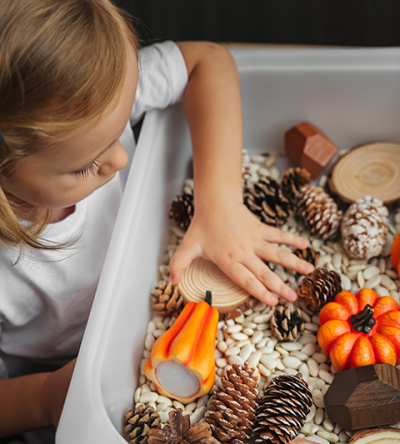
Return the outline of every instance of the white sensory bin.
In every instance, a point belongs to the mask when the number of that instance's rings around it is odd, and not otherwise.
[[[138,384],[139,372],[147,326],[151,313],[150,295],[158,279],[158,268],[162,261],[169,232],[168,210],[171,202],[182,190],[184,179],[190,176],[191,150],[190,137],[182,105],[177,105],[162,112],[151,112],[145,118],[116,224],[56,437],[57,444],[122,444],[126,442],[121,435],[123,416],[132,406],[133,395]],[[310,121],[324,132],[343,149],[365,142],[377,140],[400,140],[400,49],[356,49],[232,50],[239,68],[243,101],[244,147],[252,154],[278,150],[283,151],[284,132],[301,121]],[[279,167],[286,168],[290,163],[280,157]]]

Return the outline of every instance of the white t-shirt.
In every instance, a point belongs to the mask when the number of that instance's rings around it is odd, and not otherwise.
[[[62,221],[47,226],[42,237],[56,243],[60,243],[79,238],[71,249],[59,251],[39,251],[28,248],[18,263],[14,265],[19,253],[5,248],[0,249],[0,354],[0,377],[14,376],[29,372],[29,361],[61,365],[77,355],[81,343],[118,211],[128,172],[133,156],[135,144],[131,127],[149,110],[165,108],[181,100],[188,80],[187,69],[182,55],[176,43],[168,41],[139,50],[139,83],[130,119],[120,140],[129,155],[129,163],[114,179],[77,204],[75,212]]]

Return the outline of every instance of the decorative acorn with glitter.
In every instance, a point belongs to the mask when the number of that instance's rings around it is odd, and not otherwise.
[[[385,244],[388,230],[388,210],[379,199],[366,196],[364,198],[358,199],[348,208],[341,224],[341,230],[343,245],[348,255],[353,259],[368,260],[373,257],[379,256]]]

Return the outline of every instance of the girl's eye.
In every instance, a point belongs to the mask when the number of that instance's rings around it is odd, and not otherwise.
[[[74,172],[75,177],[79,177],[84,179],[87,178],[88,174],[91,173],[94,175],[95,175],[95,167],[98,167],[98,164],[96,159],[92,164],[84,169]]]

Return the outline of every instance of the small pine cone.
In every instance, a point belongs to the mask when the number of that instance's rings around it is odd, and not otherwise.
[[[124,417],[124,433],[127,439],[130,444],[147,444],[148,435],[151,428],[157,428],[161,427],[161,420],[159,415],[152,407],[141,405],[132,410],[127,412]]]
[[[379,256],[385,244],[388,230],[388,210],[379,199],[366,196],[364,198],[358,199],[348,208],[341,224],[341,231],[344,248],[350,257],[354,259],[368,260],[373,257]]]
[[[266,177],[254,184],[253,188],[247,189],[244,194],[244,203],[263,223],[278,227],[282,226],[286,221],[290,213],[289,204],[288,199],[284,196],[278,183],[270,177]]]
[[[286,171],[282,178],[281,185],[282,191],[285,196],[289,201],[292,208],[295,206],[298,193],[301,188],[305,185],[310,183],[311,177],[310,173],[305,168],[299,167],[291,168]]]
[[[277,337],[279,341],[295,341],[298,335],[304,331],[304,322],[301,316],[302,311],[298,308],[291,312],[290,307],[278,306],[275,310],[273,315],[270,321],[271,330],[275,337]]]
[[[314,266],[315,266],[320,256],[320,253],[315,251],[312,247],[308,247],[304,249],[297,249],[293,251],[293,254],[302,259],[310,263]]]
[[[163,316],[171,316],[178,317],[183,308],[183,297],[180,292],[178,286],[174,286],[170,283],[157,286],[152,294],[153,300],[153,306],[158,315]]]
[[[318,187],[309,184],[302,187],[299,192],[297,206],[297,211],[304,221],[311,234],[316,235],[322,239],[325,240],[333,238],[337,234],[342,214],[333,199],[319,187]]]
[[[325,304],[332,301],[336,295],[342,291],[341,284],[341,277],[337,272],[328,270],[324,268],[318,268],[311,273],[311,274],[304,278],[298,291],[298,295],[302,304],[310,311],[313,312],[319,311]]]
[[[219,388],[215,393],[210,400],[208,415],[205,419],[210,425],[211,429],[218,440],[223,443],[242,444],[250,437],[257,406],[258,390],[258,378],[254,373],[253,369],[248,368],[247,364],[240,366],[235,364],[227,371],[227,375],[221,379],[223,390]]]
[[[296,375],[283,375],[273,378],[267,389],[265,390],[263,398],[259,401],[255,423],[253,430],[256,443],[285,444],[294,439],[297,435],[311,409],[312,403],[312,396],[307,384],[302,378],[300,372]]]
[[[176,197],[176,199],[172,202],[171,207],[169,213],[169,218],[175,221],[175,222],[181,229],[187,230],[193,217],[194,213],[194,205],[193,196],[184,192],[183,194]]]

